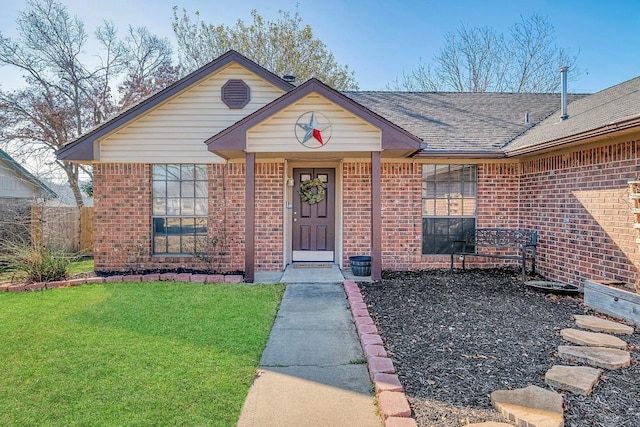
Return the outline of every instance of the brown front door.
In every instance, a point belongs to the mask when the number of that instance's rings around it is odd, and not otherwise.
[[[302,168],[294,170],[293,213],[293,261],[334,261],[335,234],[335,169],[329,168]],[[316,178],[320,179],[326,186],[324,199],[316,203],[310,204],[302,199],[299,192],[301,182]],[[317,189],[310,190],[315,194]]]

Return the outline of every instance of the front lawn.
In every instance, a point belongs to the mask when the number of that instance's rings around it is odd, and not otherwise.
[[[205,425],[232,426],[236,423],[270,331],[283,291],[281,285],[205,285],[189,283],[147,282],[92,285],[36,292],[0,293],[0,426],[75,426],[126,425],[130,426]]]

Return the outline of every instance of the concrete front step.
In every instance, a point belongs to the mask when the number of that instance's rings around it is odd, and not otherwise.
[[[558,349],[559,356],[563,359],[569,361],[573,361],[605,369],[614,370],[629,366],[631,361],[630,353],[627,351],[609,348],[595,347],[571,346],[559,346]]]
[[[578,326],[582,328],[597,332],[611,333],[616,334],[628,334],[630,335],[634,333],[634,328],[627,325],[593,316],[583,315],[574,315],[575,321]]]
[[[572,343],[583,346],[616,348],[622,350],[626,350],[627,344],[625,341],[617,337],[603,333],[590,332],[571,328],[561,330],[560,334],[563,339]]]
[[[555,365],[545,373],[545,382],[554,388],[565,390],[578,394],[585,395],[590,395],[602,372],[600,369],[581,366],[569,366]]]
[[[491,393],[491,401],[495,409],[500,412],[503,416],[519,425],[531,427],[564,427],[563,404],[563,397],[558,393],[532,385],[525,388],[510,390],[498,390]]]

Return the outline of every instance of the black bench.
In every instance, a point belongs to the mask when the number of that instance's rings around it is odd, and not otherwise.
[[[454,261],[457,256],[462,260],[462,268],[465,269],[465,258],[469,256],[493,258],[520,260],[522,264],[522,280],[526,282],[526,264],[528,259],[531,260],[531,273],[535,273],[537,237],[537,231],[520,229],[498,228],[477,228],[474,233],[468,235],[465,240],[458,240],[454,241],[451,255],[451,271],[454,267]]]

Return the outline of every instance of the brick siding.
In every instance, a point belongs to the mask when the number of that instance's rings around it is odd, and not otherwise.
[[[283,206],[284,200],[283,196],[284,182],[284,163],[256,163],[256,188],[255,235],[255,271],[281,271],[283,266],[283,253],[284,249],[283,234]]]
[[[348,266],[348,257],[358,255],[371,255],[371,163],[365,162],[344,163],[343,172],[343,265]]]
[[[209,181],[209,206],[208,231],[210,239],[214,239],[218,242],[211,254],[212,270],[223,273],[239,271],[244,271],[245,219],[245,165],[232,163],[227,165],[217,164],[210,166]]]
[[[549,156],[523,163],[521,194],[521,225],[539,230],[539,271],[548,279],[581,285],[585,279],[598,279],[616,280],[631,284],[638,282],[638,264],[640,260],[633,230],[634,219],[630,209],[627,181],[638,177],[640,170],[640,141],[633,140],[566,154]]]
[[[94,165],[94,254],[96,271],[134,271],[148,266],[151,249],[151,166],[147,164],[118,164],[105,163]]]
[[[208,255],[202,259],[191,256],[152,256],[151,239],[151,202],[152,164],[120,164],[105,163],[94,165],[94,247],[95,269],[99,272],[131,272],[151,270],[173,270],[177,269],[231,272],[244,270],[244,164],[212,165],[208,167],[210,196],[208,225],[209,241],[215,237],[218,241],[217,246],[208,248]]]
[[[610,279],[635,284],[638,280],[639,251],[635,238],[626,182],[640,175],[640,141],[630,140],[601,147],[537,158],[518,163],[482,163],[478,165],[478,226],[529,228],[539,231],[538,269],[547,279],[580,284],[586,279]],[[94,166],[95,208],[95,254],[97,271],[129,271],[139,269],[210,269],[210,265],[192,257],[151,257],[151,164],[98,164]],[[386,270],[402,270],[449,267],[449,256],[421,255],[421,164],[408,162],[383,162],[381,174],[382,194],[382,267]],[[218,246],[209,252],[218,272],[244,271],[244,211],[245,170],[243,163],[209,166],[209,237],[218,239]],[[257,163],[256,168],[256,271],[277,271],[281,269],[284,246],[283,199],[284,165],[280,163]],[[343,228],[343,265],[349,267],[348,256],[371,254],[371,163],[364,162],[344,162],[342,174]],[[499,266],[515,262],[474,258],[468,260],[470,266]]]
[[[423,262],[421,254],[422,249],[421,196],[421,182],[422,166],[414,163],[385,163],[381,164],[382,216],[382,263],[383,269],[398,270],[424,269],[428,266]]]

